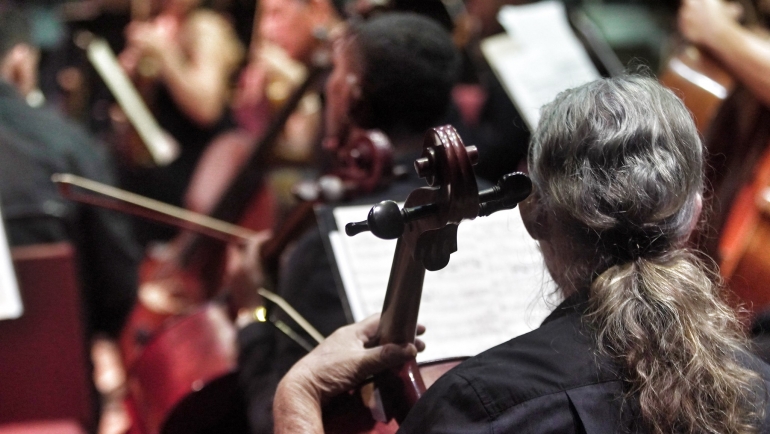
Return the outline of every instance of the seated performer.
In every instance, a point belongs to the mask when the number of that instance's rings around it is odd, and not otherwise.
[[[233,98],[232,106],[237,128],[217,138],[207,149],[193,175],[185,201],[191,209],[201,212],[209,212],[252,153],[294,91],[306,80],[311,67],[328,57],[330,35],[341,22],[344,0],[265,0],[259,2],[248,63],[241,72]],[[322,105],[317,88],[311,86],[283,125],[279,135],[272,144],[270,177],[278,180],[270,186],[278,198],[279,211],[283,212],[295,202],[284,186],[300,179],[310,164],[320,138]]]
[[[228,114],[228,105],[230,97],[230,79],[242,59],[243,49],[230,24],[225,18],[210,10],[198,8],[199,0],[170,0],[159,2],[154,4],[163,4],[159,14],[149,21],[132,22],[126,29],[127,46],[120,55],[121,64],[128,73],[149,88],[148,95],[153,101],[149,102],[160,124],[180,145],[181,151],[180,157],[168,166],[160,168],[150,168],[127,165],[122,171],[122,181],[126,189],[178,206],[183,204],[183,195],[199,158],[208,143],[218,134],[233,126]],[[139,221],[138,226],[142,242],[171,237],[173,230]]]
[[[678,15],[679,30],[689,41],[708,50],[743,84],[766,106],[770,106],[770,42],[762,35],[742,26],[738,21],[741,14],[740,2],[727,2],[723,0],[684,0]]]
[[[344,142],[351,128],[379,129],[389,137],[394,149],[396,164],[404,161],[410,164],[419,156],[425,130],[439,123],[446,113],[459,61],[459,57],[447,32],[432,20],[413,14],[389,13],[367,22],[352,25],[334,45],[333,57],[334,69],[327,83],[327,101],[325,114],[327,135],[325,143],[329,150],[334,150]],[[278,292],[325,336],[347,322],[319,230],[313,229],[299,240],[286,264],[280,271]],[[249,416],[253,432],[260,433],[272,432],[272,399],[277,383],[283,375],[307,351],[266,323],[254,322],[239,332],[241,378],[249,404]],[[239,281],[250,280],[248,284],[232,289],[241,300],[239,304],[252,309],[263,303],[255,290],[264,283],[258,267],[240,274]],[[404,199],[411,190],[424,184],[411,170],[412,177],[395,181],[385,192],[381,191],[357,200],[364,203],[373,203],[386,198]],[[251,254],[236,260],[243,263],[257,265],[256,255],[259,245],[250,245]]]
[[[37,87],[38,51],[32,40],[30,29],[24,15],[12,8],[0,9],[0,200],[11,246],[68,241],[76,247],[80,283],[82,288],[89,334],[104,334],[114,337],[118,335],[136,298],[138,260],[141,253],[125,217],[108,211],[79,205],[63,199],[50,179],[53,173],[71,173],[109,184],[115,184],[113,169],[103,147],[99,146],[85,131],[50,109],[30,107],[24,98]]]
[[[770,428],[768,402],[770,368],[747,352],[734,312],[721,300],[719,290],[702,261],[683,244],[699,218],[703,185],[703,148],[693,122],[681,101],[650,78],[632,76],[599,80],[559,94],[554,102],[544,107],[540,124],[532,139],[528,163],[535,190],[519,209],[530,235],[539,241],[545,263],[564,300],[538,329],[477,355],[444,375],[423,395],[401,425],[400,432],[417,433],[506,433],[649,432],[653,433],[766,432]],[[375,317],[338,331],[288,371],[278,388],[274,404],[276,433],[321,433],[321,403],[386,367],[396,366],[416,353],[415,345],[367,347],[378,326]]]

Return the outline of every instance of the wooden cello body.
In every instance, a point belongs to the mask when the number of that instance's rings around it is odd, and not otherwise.
[[[708,224],[697,231],[693,242],[719,264],[721,274],[730,289],[737,297],[736,303],[743,304],[753,313],[770,306],[770,259],[762,247],[770,230],[768,226],[764,190],[770,183],[770,111],[759,103],[748,90],[736,84],[732,77],[707,53],[693,46],[685,46],[670,60],[660,82],[679,93],[694,117],[696,125],[703,136],[707,154],[706,170],[707,190],[705,211]]]
[[[755,313],[766,310],[770,307],[770,237],[770,147],[768,145],[749,182],[743,186],[736,197],[725,223],[718,249],[720,260],[720,272],[736,296],[745,303],[750,310]]]
[[[370,231],[380,239],[398,239],[376,340],[381,344],[387,343],[406,344],[414,341],[425,272],[442,269],[448,264],[451,254],[457,250],[457,229],[461,221],[488,215],[499,210],[513,208],[530,193],[531,183],[525,175],[518,173],[507,175],[492,189],[479,192],[472,166],[478,161],[478,152],[475,147],[466,147],[451,125],[432,129],[426,135],[422,157],[415,160],[415,168],[420,176],[426,179],[430,187],[415,189],[408,197],[402,209],[393,201],[381,202],[373,207],[366,221],[347,224],[346,233],[351,236],[364,231]],[[393,433],[423,393],[438,378],[461,361],[456,359],[419,366],[414,359],[399,368],[384,372],[354,393],[344,394],[324,408],[325,433]]]
[[[142,281],[151,283],[140,288],[137,307],[129,319],[120,340],[120,345],[126,364],[129,368],[140,354],[150,338],[163,329],[166,319],[187,314],[199,304],[211,298],[217,293],[225,244],[188,233],[182,233],[171,243],[171,248],[156,257],[149,260],[143,271]],[[214,205],[210,213],[212,217],[228,222],[236,222],[250,217],[260,223],[255,230],[270,229],[273,225],[274,212],[272,198],[264,183],[265,171],[271,160],[272,148],[285,123],[307,90],[312,87],[323,73],[325,68],[316,68],[308,76],[303,84],[296,90],[267,129],[252,153]]]
[[[137,433],[178,433],[203,432],[226,427],[232,433],[247,432],[244,408],[236,383],[237,351],[235,337],[236,331],[224,308],[212,303],[206,303],[194,312],[175,321],[148,343],[147,347],[128,372],[128,404]]]
[[[660,82],[665,86],[677,92],[693,115],[698,131],[702,134],[706,134],[720,107],[736,87],[733,77],[720,66],[718,62],[705,52],[692,45],[685,45],[680,47],[670,59],[660,77]]]
[[[134,422],[133,433],[154,433],[201,432],[213,426],[214,431],[227,427],[228,432],[240,432],[246,429],[242,399],[237,388],[236,367],[235,328],[224,307],[215,303],[191,303],[189,297],[171,298],[166,288],[150,288],[142,293],[147,299],[133,312],[130,325],[145,327],[132,329],[135,334],[123,336],[131,339],[126,346],[133,356],[128,367],[128,406]],[[356,131],[339,151],[338,159],[341,165],[333,171],[333,176],[337,176],[340,189],[336,194],[346,197],[369,192],[392,179],[392,150],[384,135],[376,131]],[[293,224],[291,218],[267,245],[265,262],[275,263],[282,250],[304,226]],[[217,235],[216,239],[221,241],[254,236],[254,232],[220,222],[214,222],[231,228],[228,235]],[[122,211],[170,223],[168,216],[155,216],[155,211],[122,209]],[[86,203],[115,209],[121,209],[96,199],[84,198],[70,192],[66,197]],[[300,220],[313,216],[312,208],[303,203],[299,207]],[[168,278],[175,279],[183,292],[187,276],[173,273]],[[217,234],[178,222],[176,223],[210,236]],[[87,188],[85,184],[69,182],[78,187]],[[159,309],[171,306],[171,310],[164,312]],[[151,308],[153,303],[158,303],[159,307]],[[311,205],[324,197],[319,196]]]

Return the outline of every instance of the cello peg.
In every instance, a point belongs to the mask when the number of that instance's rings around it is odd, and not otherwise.
[[[369,228],[376,237],[383,239],[396,239],[403,233],[405,226],[404,214],[396,202],[392,201],[384,201],[375,205],[370,211],[367,220]]]
[[[383,201],[371,208],[366,221],[352,223],[348,223],[345,228],[347,236],[353,236],[361,232],[370,231],[379,238],[384,239],[393,239],[397,238],[403,233],[405,225],[404,216],[397,203],[393,201]]]

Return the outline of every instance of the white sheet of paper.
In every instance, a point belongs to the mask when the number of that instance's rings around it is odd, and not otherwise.
[[[19,318],[23,313],[23,307],[10,253],[9,245],[2,220],[2,213],[0,210],[0,320]]]
[[[559,1],[542,1],[532,4],[517,6],[503,6],[498,15],[498,20],[506,30],[506,34],[498,35],[485,39],[481,44],[481,50],[532,132],[536,128],[539,120],[541,107],[554,99],[559,92],[598,79],[600,75],[569,25],[564,4]]]
[[[458,251],[452,254],[449,264],[445,269],[426,273],[419,322],[428,328],[423,338],[427,345],[426,350],[418,356],[418,362],[458,356],[471,356],[536,328],[556,305],[546,297],[553,292],[553,286],[535,241],[530,238],[524,227],[518,209],[460,223],[458,234]],[[367,232],[351,237],[333,231],[330,235],[332,247],[354,318],[358,321],[381,310],[385,294],[396,240],[381,240]],[[337,226],[342,229],[347,222],[364,220],[371,206],[338,207],[333,212]]]

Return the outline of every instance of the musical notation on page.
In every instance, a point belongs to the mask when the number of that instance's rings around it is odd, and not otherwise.
[[[0,209],[0,320],[13,319],[19,318],[23,312],[23,307],[10,253],[9,243],[6,234],[2,218],[2,212]]]
[[[449,264],[445,269],[426,273],[418,322],[428,327],[423,339],[427,344],[426,350],[418,356],[419,362],[449,357],[474,355],[536,328],[555,306],[555,301],[549,299],[554,292],[552,284],[535,241],[526,232],[518,210],[501,212],[460,224],[458,232],[458,251],[452,254]],[[333,230],[329,235],[332,248],[354,319],[358,321],[381,310],[385,294],[396,241],[378,239],[368,232],[351,237]],[[339,229],[349,222],[363,220],[371,206],[335,207],[334,218]]]
[[[587,53],[573,32],[569,24],[564,4],[559,1],[542,1],[537,3],[517,6],[503,6],[498,15],[498,20],[507,32],[481,41],[482,52],[531,131],[537,127],[541,107],[554,99],[559,92],[598,79],[600,75]]]

